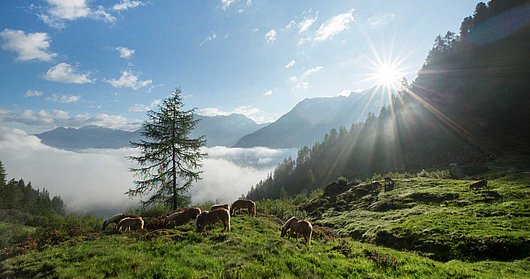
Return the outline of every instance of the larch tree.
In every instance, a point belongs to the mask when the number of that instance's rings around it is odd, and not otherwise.
[[[132,146],[140,150],[140,156],[130,156],[129,159],[137,163],[137,167],[129,169],[136,175],[135,188],[126,192],[130,197],[151,195],[147,200],[142,202],[145,205],[162,204],[171,205],[174,210],[181,206],[189,205],[190,199],[184,195],[191,186],[192,182],[200,179],[202,159],[207,155],[200,150],[205,144],[204,136],[191,139],[190,134],[199,120],[194,117],[194,109],[184,110],[180,89],[176,89],[169,97],[163,100],[157,110],[151,110],[147,112],[148,120],[143,123],[142,139],[138,142],[131,142]]]

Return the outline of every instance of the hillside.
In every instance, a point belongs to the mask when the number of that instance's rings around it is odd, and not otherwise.
[[[255,131],[267,125],[268,124],[258,124],[252,120],[243,115],[234,113],[230,115],[206,116],[198,115],[196,116],[200,121],[190,135],[194,137],[205,135],[207,141],[205,145],[209,147],[218,146],[222,146],[231,147],[242,137]]]
[[[261,146],[273,148],[287,148],[309,146],[313,145],[316,141],[320,140],[323,135],[331,129],[343,126],[348,128],[354,123],[364,121],[369,113],[377,112],[382,107],[389,104],[391,92],[388,92],[382,89],[372,88],[359,93],[351,92],[350,96],[342,96],[323,98],[317,98],[305,99],[299,103],[290,111],[274,122],[242,138],[236,143],[234,147],[248,147]]]
[[[327,237],[323,239],[316,239],[309,247],[293,239],[280,238],[278,230],[282,222],[275,217],[261,215],[255,218],[244,216],[238,216],[232,219],[232,233],[221,232],[221,226],[217,225],[207,232],[200,234],[193,231],[191,223],[177,229],[167,229],[143,233],[104,234],[94,233],[76,237],[38,251],[34,251],[3,261],[0,270],[0,277],[5,278],[19,277],[30,278],[52,277],[57,278],[92,278],[115,277],[126,278],[130,277],[149,278],[268,278],[272,277],[291,278],[487,278],[517,277],[521,278],[530,276],[530,263],[525,260],[510,262],[487,262],[469,263],[456,260],[446,263],[441,263],[410,253],[402,252],[353,241],[348,238]]]
[[[424,64],[417,77],[410,85],[404,79],[402,88],[391,100],[390,105],[382,108],[378,115],[370,114],[364,123],[346,125],[346,129],[330,130],[322,139],[311,147],[300,149],[297,159],[287,160],[276,168],[273,176],[262,181],[249,190],[248,197],[253,199],[278,198],[283,188],[287,194],[305,193],[326,184],[337,177],[343,176],[351,180],[369,178],[375,173],[400,172],[406,171],[417,172],[423,169],[446,169],[452,164],[478,169],[499,165],[507,161],[517,161],[520,170],[527,170],[530,160],[530,100],[529,95],[530,57],[527,53],[530,46],[530,19],[527,15],[530,9],[527,1],[513,0],[509,1],[493,0],[478,5],[473,15],[463,20],[459,35],[452,32],[437,36]],[[473,171],[464,175],[473,175]]]
[[[399,249],[417,251],[423,255],[438,260],[445,261],[456,259],[472,261],[487,260],[511,260],[528,258],[530,254],[530,235],[528,231],[530,224],[530,173],[489,174],[488,188],[475,191],[468,190],[473,180],[458,180],[433,178],[444,173],[437,172],[431,173],[423,172],[421,177],[407,175],[403,178],[395,178],[395,189],[386,191],[370,189],[370,184],[362,183],[358,185],[352,184],[343,187],[329,186],[325,194],[301,206],[300,209],[307,211],[315,222],[335,229],[340,235],[348,236],[361,241]],[[333,187],[340,190],[333,191]]]

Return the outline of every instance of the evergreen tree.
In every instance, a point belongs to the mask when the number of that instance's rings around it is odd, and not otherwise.
[[[2,162],[0,160],[0,187],[5,186],[6,184],[6,172]]]
[[[206,154],[201,152],[200,148],[205,145],[204,135],[198,138],[190,138],[190,134],[199,120],[194,118],[194,109],[188,110],[183,109],[184,104],[181,99],[181,90],[177,89],[159,106],[158,111],[152,110],[147,113],[148,121],[144,122],[142,134],[145,138],[139,142],[131,142],[132,146],[137,148],[141,151],[141,155],[128,157],[134,161],[140,166],[131,169],[140,180],[135,181],[135,188],[126,192],[130,196],[140,196],[152,194],[144,204],[156,204],[161,203],[172,206],[174,210],[189,203],[189,198],[183,195],[191,187],[191,183],[200,179],[202,159]]]

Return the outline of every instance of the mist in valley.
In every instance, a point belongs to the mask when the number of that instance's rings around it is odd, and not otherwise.
[[[44,144],[35,136],[18,129],[0,127],[0,157],[5,165],[8,179],[24,179],[26,183],[31,181],[34,188],[46,188],[51,196],[58,195],[65,201],[68,212],[81,214],[88,213],[104,216],[125,210],[139,204],[140,198],[131,199],[124,193],[133,186],[134,174],[128,171],[132,164],[126,157],[135,154],[136,150],[132,148],[110,149],[87,149],[74,152],[50,147]],[[203,162],[202,180],[194,183],[188,194],[192,199],[192,203],[199,203],[213,201],[230,203],[248,191],[250,187],[266,177],[269,172],[273,171],[275,166],[285,158],[296,156],[297,149],[274,149],[258,147],[252,148],[230,148],[217,146],[203,149],[208,155]]]

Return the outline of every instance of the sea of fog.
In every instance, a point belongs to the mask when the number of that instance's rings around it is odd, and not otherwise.
[[[131,199],[123,193],[133,186],[134,176],[129,170],[133,163],[125,157],[138,154],[137,150],[131,148],[113,149],[88,149],[75,152],[58,149],[45,145],[35,136],[18,129],[0,127],[0,159],[3,163],[7,173],[7,179],[24,179],[26,183],[31,182],[33,188],[46,188],[51,196],[60,195],[65,202],[69,212],[84,213],[90,212],[103,216],[124,210],[138,204],[139,198]],[[188,194],[194,203],[213,201],[230,203],[242,195],[247,193],[250,187],[266,177],[280,161],[288,157],[296,157],[297,149],[244,148],[211,147],[203,149],[208,155],[203,162],[202,180],[194,183]]]

